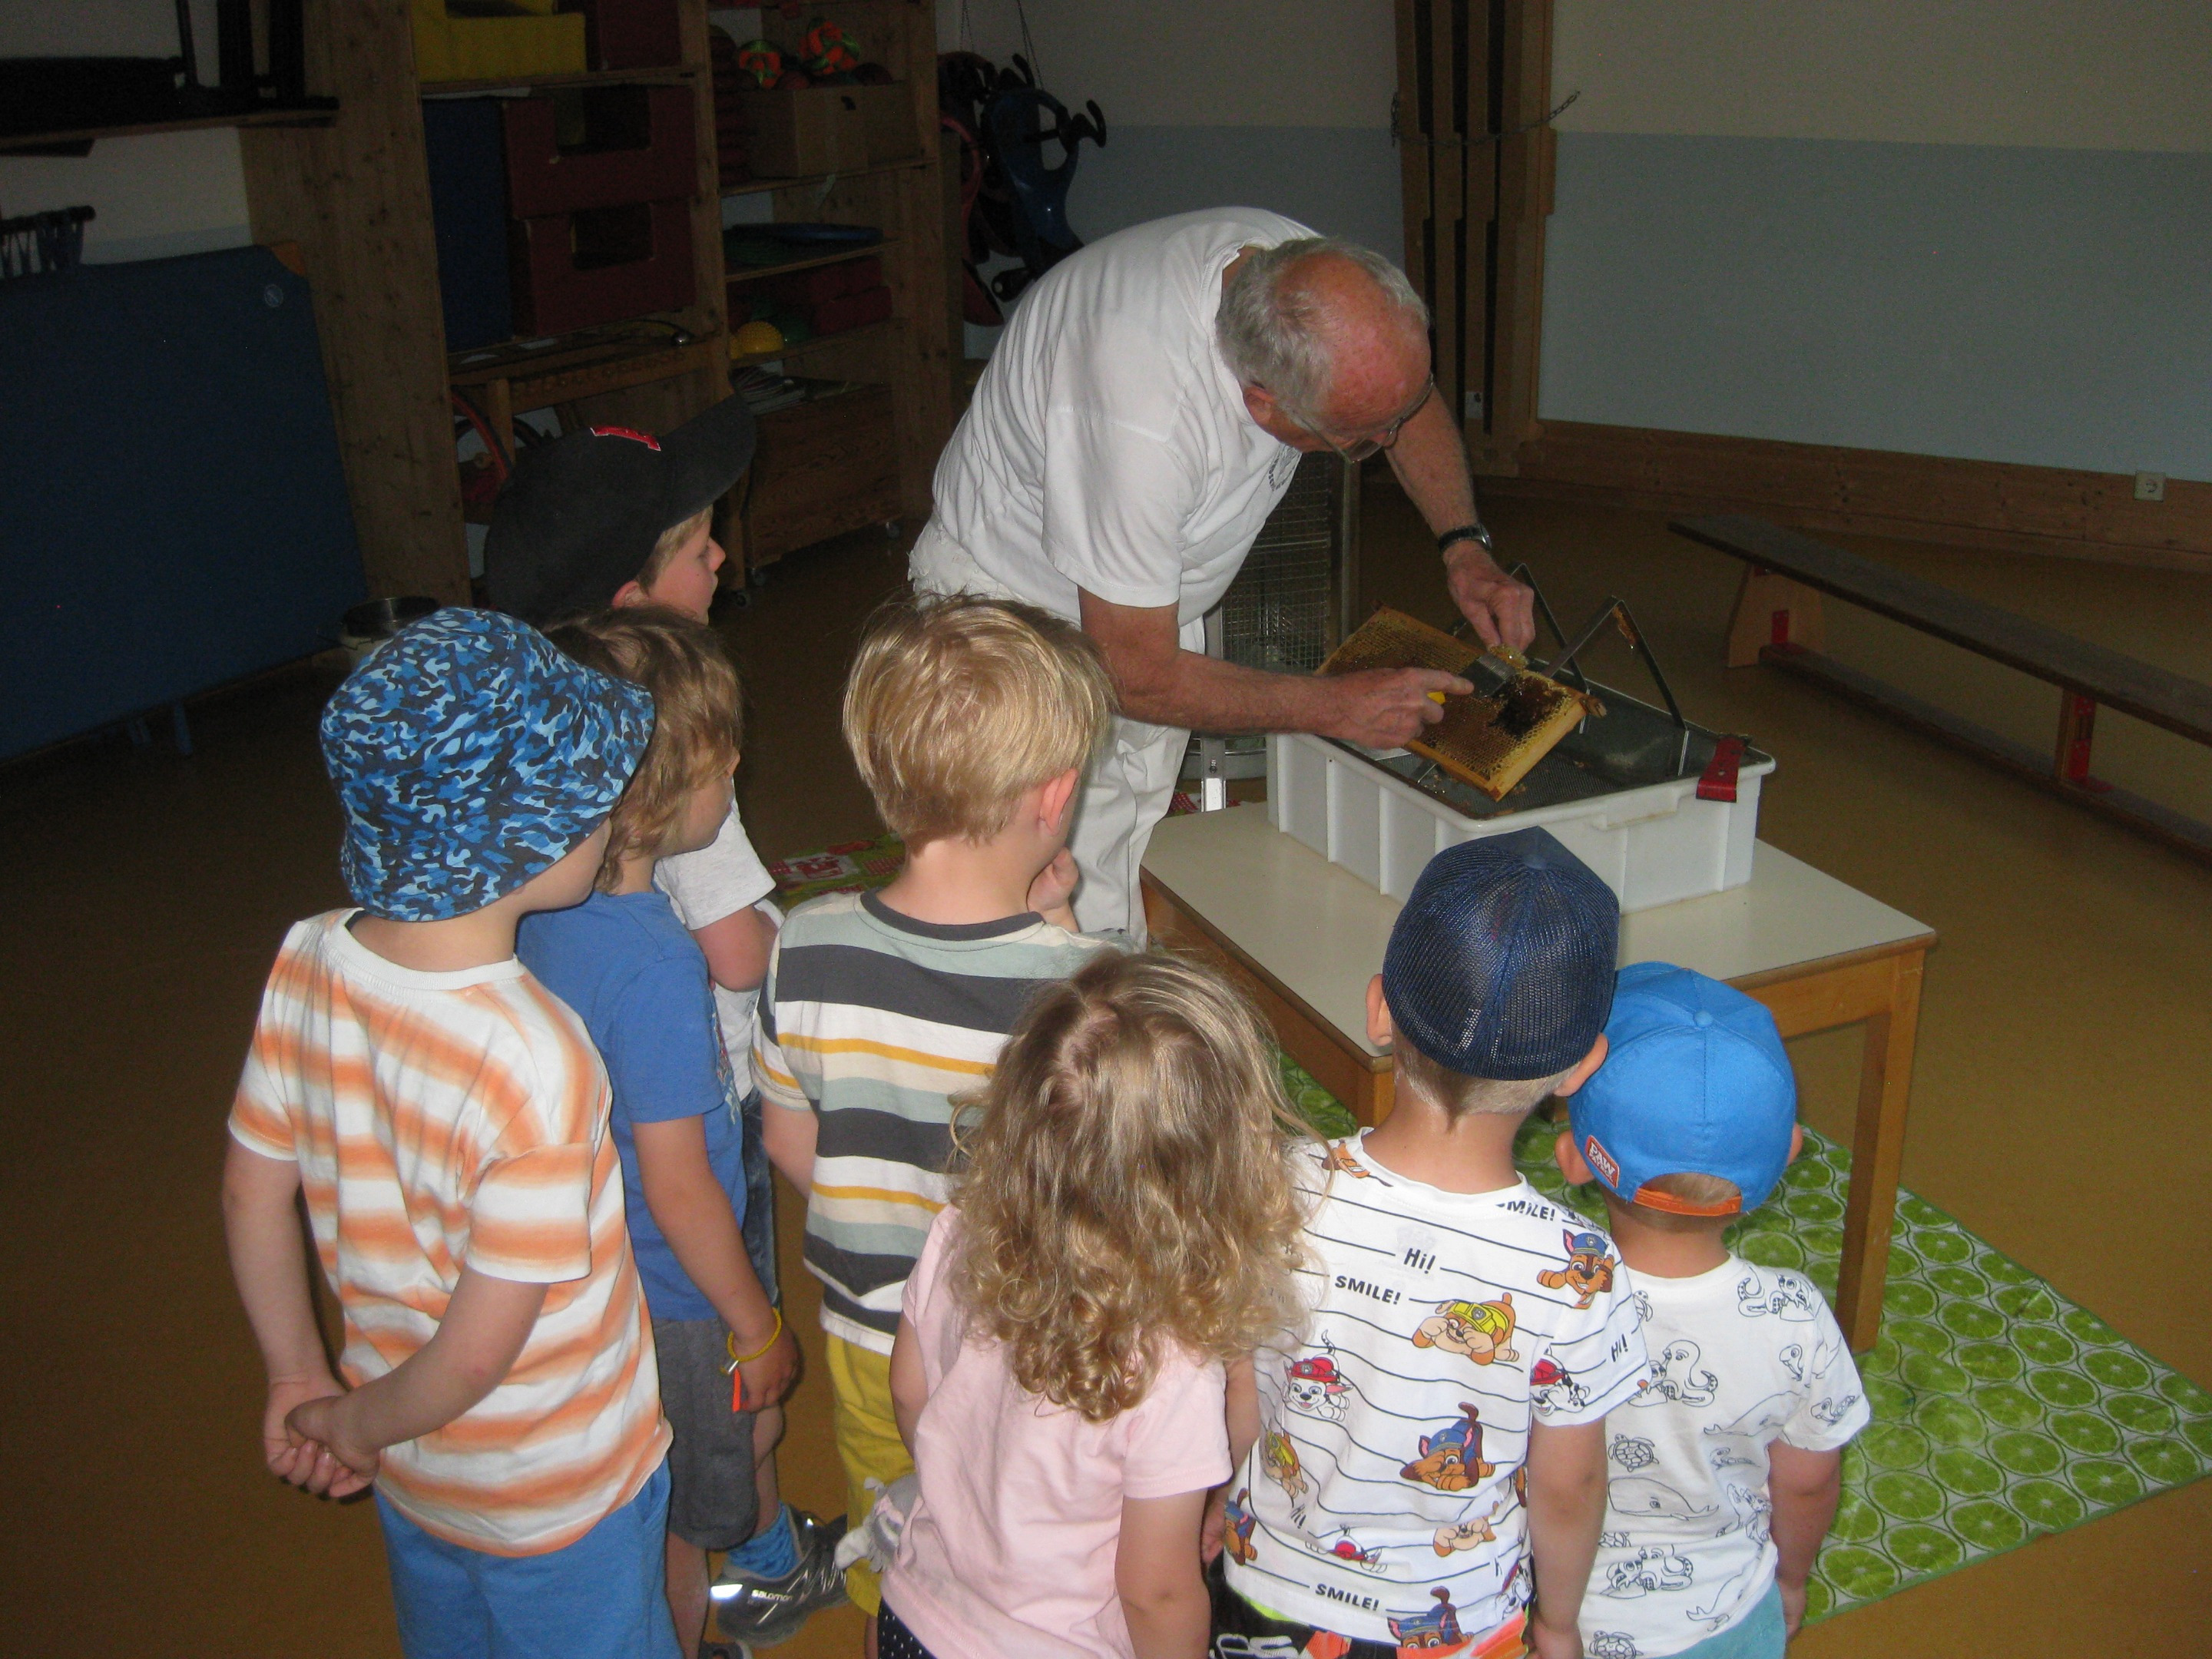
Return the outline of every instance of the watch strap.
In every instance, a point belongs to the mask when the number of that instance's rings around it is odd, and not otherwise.
[[[1452,528],[1437,536],[1437,544],[1440,554],[1447,551],[1456,543],[1471,540],[1482,546],[1486,552],[1492,550],[1492,537],[1485,526],[1478,521]]]

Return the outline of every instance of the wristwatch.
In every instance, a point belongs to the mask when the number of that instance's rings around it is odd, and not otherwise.
[[[1486,526],[1478,521],[1453,528],[1440,534],[1436,539],[1440,555],[1448,553],[1455,544],[1472,540],[1478,544],[1486,554],[1494,554],[1492,538]]]

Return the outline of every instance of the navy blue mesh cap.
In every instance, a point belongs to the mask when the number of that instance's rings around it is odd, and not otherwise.
[[[1531,829],[1467,842],[1438,854],[1424,869],[1393,928],[1382,969],[1383,988],[1396,1036],[1441,1066],[1464,1075],[1502,1081],[1527,1081],[1556,1075],[1583,1060],[1605,1027],[1614,989],[1619,915],[1618,900],[1603,882],[1545,830]]]

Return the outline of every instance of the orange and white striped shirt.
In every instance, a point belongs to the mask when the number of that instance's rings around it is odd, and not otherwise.
[[[318,1252],[343,1310],[343,1376],[355,1387],[389,1373],[433,1336],[463,1269],[549,1287],[539,1318],[507,1377],[473,1408],[442,1428],[384,1451],[377,1486],[388,1502],[434,1535],[491,1554],[526,1556],[563,1547],[632,1498],[661,1462],[671,1436],[661,1417],[651,1326],[629,1248],[605,1069],[580,1020],[514,959],[459,972],[425,973],[393,965],[362,945],[344,927],[355,911],[337,911],[294,925],[274,966],[229,1122],[230,1133],[252,1152],[297,1162]]]

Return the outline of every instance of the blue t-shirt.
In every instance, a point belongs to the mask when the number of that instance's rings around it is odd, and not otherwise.
[[[650,1313],[656,1319],[702,1320],[716,1317],[716,1310],[685,1273],[648,1209],[640,1176],[633,1124],[703,1117],[707,1159],[741,1224],[745,1207],[742,1126],[732,1076],[718,1025],[706,960],[661,892],[611,896],[596,891],[580,907],[526,916],[519,931],[518,954],[526,969],[582,1019],[604,1060],[611,1083],[611,1123],[623,1171],[629,1236]]]

